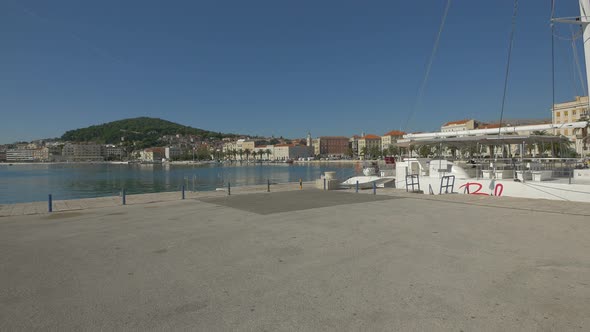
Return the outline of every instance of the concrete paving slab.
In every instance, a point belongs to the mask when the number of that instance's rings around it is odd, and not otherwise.
[[[587,217],[463,204],[437,199],[408,198],[378,200],[267,214],[259,214],[193,199],[84,210],[0,219],[0,330],[126,330],[287,331],[350,330],[451,331],[528,330],[565,331],[590,329],[590,257],[590,224]],[[349,200],[354,194],[331,193],[329,199]],[[276,195],[290,201],[296,196]]]
[[[356,204],[394,199],[400,197],[384,196],[355,195],[350,193],[307,189],[309,190],[301,190],[277,192],[240,195],[200,199],[205,202],[220,205],[264,215],[278,213],[318,208],[329,207],[339,205]]]

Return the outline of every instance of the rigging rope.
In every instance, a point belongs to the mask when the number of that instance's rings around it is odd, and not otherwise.
[[[508,56],[505,75],[503,94],[501,108],[499,126],[499,137],[501,136],[501,132],[504,112],[508,81],[512,50],[513,46],[514,37],[516,24],[516,20],[518,9],[518,0],[514,0],[514,5],[512,19],[512,26],[509,41]]]
[[[409,113],[404,127],[404,131],[407,131],[410,122],[413,115],[418,107],[424,93],[431,69],[438,47],[439,43],[446,20],[451,3],[451,0],[448,0],[442,17],[441,23],[439,27],[438,33],[429,59],[424,77],[418,92],[414,106],[410,113]]]

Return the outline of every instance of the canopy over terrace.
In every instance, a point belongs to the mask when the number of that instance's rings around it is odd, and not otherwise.
[[[485,156],[500,156],[504,158],[519,156],[523,159],[524,155],[520,152],[529,150],[533,157],[549,152],[553,157],[561,157],[565,147],[570,144],[569,140],[565,137],[544,135],[482,135],[478,136],[448,137],[413,138],[401,139],[397,141],[397,147],[407,148],[412,156],[412,150],[418,150],[425,146],[429,146],[434,148],[439,147],[438,152],[440,154],[443,148],[450,148],[453,157],[456,157],[455,151],[466,148],[470,150],[475,149],[468,153],[473,157],[474,155]]]
[[[496,135],[484,135],[480,136],[447,137],[425,138],[419,138],[401,139],[397,140],[396,145],[403,148],[416,147],[427,145],[436,145],[441,144],[444,146],[456,147],[457,148],[479,145],[486,146],[516,144],[531,144],[540,143],[547,144],[568,142],[567,138],[558,136],[530,135],[506,135],[502,136]]]

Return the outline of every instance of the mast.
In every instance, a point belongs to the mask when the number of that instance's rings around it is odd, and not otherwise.
[[[590,29],[588,25],[590,21],[590,0],[579,0],[580,11],[580,15],[581,27],[583,30],[583,42],[585,59],[587,86],[588,89],[590,89]],[[587,95],[590,96],[587,91],[586,90]],[[589,100],[590,103],[590,97]]]

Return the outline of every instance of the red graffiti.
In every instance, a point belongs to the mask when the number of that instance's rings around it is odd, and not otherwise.
[[[459,189],[464,188],[467,194],[476,195],[490,196],[490,194],[480,192],[483,187],[484,186],[480,183],[474,182],[467,182],[467,183],[459,187]],[[503,193],[504,188],[502,184],[501,183],[497,183],[494,188],[494,196],[501,196]],[[474,187],[476,188],[471,188]]]

